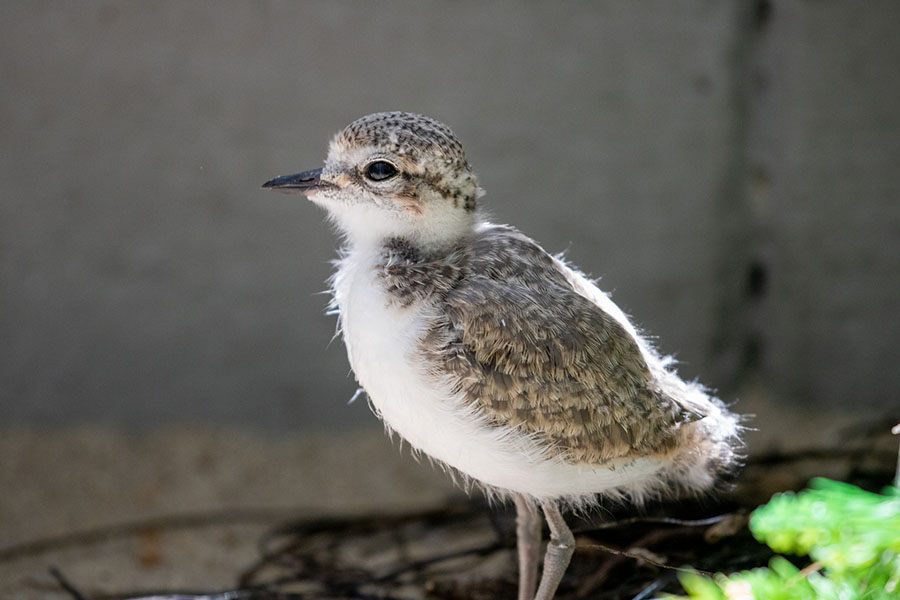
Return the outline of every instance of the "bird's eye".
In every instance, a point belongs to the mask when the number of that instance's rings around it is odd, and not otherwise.
[[[380,160],[370,163],[367,167],[365,173],[367,178],[373,181],[382,181],[390,178],[396,175],[398,172],[397,168],[389,162]]]

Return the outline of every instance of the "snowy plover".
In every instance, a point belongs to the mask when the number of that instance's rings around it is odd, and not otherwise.
[[[415,448],[455,470],[493,496],[516,502],[520,600],[548,600],[553,596],[574,551],[574,540],[560,513],[560,507],[588,505],[604,494],[638,501],[644,496],[708,490],[734,463],[739,419],[697,384],[684,382],[633,326],[619,308],[583,274],[512,227],[487,223],[477,209],[481,191],[459,141],[448,127],[432,119],[407,112],[371,114],[350,124],[332,140],[324,168],[272,179],[262,187],[301,194],[326,209],[346,241],[332,282],[334,303],[353,372],[385,425]],[[539,507],[547,519],[551,535],[537,592],[541,521]]]

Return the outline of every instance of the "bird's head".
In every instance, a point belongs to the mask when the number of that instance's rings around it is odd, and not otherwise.
[[[428,117],[404,112],[386,112],[365,116],[351,123],[333,139],[323,168],[275,178],[262,186],[280,191],[301,193],[317,204],[326,208],[341,230],[345,232],[352,243],[382,242],[387,239],[401,237],[423,247],[437,247],[451,243],[471,231],[476,221],[476,201],[482,192],[466,160],[462,145],[448,127]]]

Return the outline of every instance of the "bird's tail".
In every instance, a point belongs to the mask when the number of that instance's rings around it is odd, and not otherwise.
[[[685,425],[680,432],[681,439],[673,453],[672,460],[661,474],[670,490],[677,496],[688,495],[695,495],[729,488],[742,461],[740,433],[743,428],[740,423],[741,417],[729,411],[718,399],[709,397],[710,409],[703,418]]]

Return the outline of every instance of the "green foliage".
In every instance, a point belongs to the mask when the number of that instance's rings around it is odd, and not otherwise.
[[[814,479],[808,490],[778,494],[752,514],[749,528],[755,537],[778,553],[810,556],[814,562],[801,571],[781,555],[773,557],[768,567],[727,575],[704,576],[694,571],[686,571],[679,577],[690,599],[706,600],[900,600],[900,489],[891,487],[880,494],[868,492],[855,486],[825,479]]]

